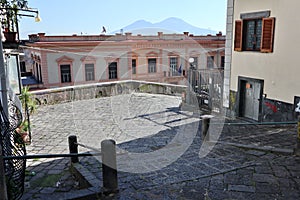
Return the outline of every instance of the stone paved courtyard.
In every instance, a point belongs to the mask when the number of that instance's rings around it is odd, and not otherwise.
[[[296,125],[274,126],[250,125],[241,124],[237,125],[227,123],[223,116],[217,116],[212,119],[210,129],[210,140],[204,143],[201,134],[201,120],[199,115],[178,109],[182,98],[176,96],[156,95],[140,93],[127,94],[96,99],[77,101],[40,107],[37,114],[32,117],[33,142],[27,149],[27,154],[45,154],[68,153],[68,136],[75,134],[78,138],[78,142],[88,146],[88,148],[79,147],[79,152],[94,152],[100,148],[101,141],[105,139],[114,139],[117,143],[117,156],[119,188],[119,193],[113,196],[101,197],[103,199],[267,199],[300,199],[300,158],[291,154],[296,144]],[[27,161],[27,167],[28,175],[26,179],[27,188],[22,199],[71,199],[90,192],[88,188],[82,188],[68,170],[70,163],[68,158],[57,159],[35,159]],[[101,156],[81,158],[79,164],[84,176],[93,188],[101,189],[102,183]],[[51,180],[47,186],[44,181],[47,177]]]

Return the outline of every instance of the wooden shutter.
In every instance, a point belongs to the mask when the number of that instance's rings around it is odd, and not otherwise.
[[[274,32],[275,18],[263,18],[262,31],[261,49],[261,52],[273,52],[273,48]]]
[[[242,27],[243,25],[242,20],[236,20],[235,23],[235,31],[234,46],[234,50],[237,51],[242,51],[242,33],[243,27]]]

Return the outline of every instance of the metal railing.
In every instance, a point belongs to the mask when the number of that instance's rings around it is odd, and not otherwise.
[[[189,69],[188,78],[189,84],[188,93],[189,99],[187,103],[191,105],[198,105],[200,109],[219,113],[222,108],[222,103],[223,81],[223,74],[224,70],[220,68],[214,69]],[[195,98],[191,98],[191,96],[195,96]]]
[[[20,161],[24,162],[28,159],[49,158],[70,158],[71,164],[75,164],[79,162],[79,157],[96,156],[102,156],[102,164],[103,186],[103,193],[106,194],[114,193],[118,192],[117,166],[116,163],[116,144],[114,140],[103,140],[101,143],[101,150],[91,147],[87,145],[81,144],[77,142],[77,137],[73,135],[68,137],[69,149],[69,153],[61,154],[46,154],[24,155],[17,155],[15,156],[11,155],[1,156],[4,162],[12,161],[13,162]],[[80,146],[94,151],[96,152],[79,153],[78,150],[78,146]],[[17,195],[9,194],[9,199],[21,199],[24,188],[21,194],[19,191]],[[1,194],[0,195],[0,199],[4,199]],[[22,183],[24,185],[24,178]]]

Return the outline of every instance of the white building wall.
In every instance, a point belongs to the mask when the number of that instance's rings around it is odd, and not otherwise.
[[[128,61],[127,54],[124,54],[124,56],[123,54],[121,58],[120,56],[119,63],[119,77],[117,78],[121,79],[119,80],[126,79],[130,78],[131,73],[132,72],[128,70]]]
[[[244,51],[242,52],[232,51],[231,76],[230,89],[237,92],[238,82],[238,76],[244,76],[264,80],[264,92],[268,98],[290,103],[294,103],[294,96],[300,96],[300,83],[299,79],[300,73],[300,68],[298,64],[299,60],[300,38],[300,30],[299,26],[300,22],[300,17],[298,16],[300,5],[300,0],[263,0],[265,1],[257,0],[246,1],[242,0],[235,0],[234,9],[234,20],[240,20],[240,13],[246,13],[270,10],[271,12],[271,17],[276,17],[275,26],[275,36],[274,40],[273,53],[248,52]],[[229,55],[230,44],[226,44],[227,56]],[[226,98],[224,101],[225,105],[228,104]],[[232,29],[233,33],[235,29],[233,25]],[[225,78],[228,74],[225,70]],[[226,58],[228,62],[229,57]],[[229,34],[227,37],[231,37]]]
[[[72,81],[75,83],[79,83],[83,81],[85,81],[85,70],[83,65],[82,64],[81,60],[80,60],[82,56],[75,55],[71,58],[75,58],[74,59],[72,66]]]
[[[56,61],[60,56],[61,58],[61,54],[52,53],[48,53],[47,56],[47,64],[48,74],[49,80],[48,78],[49,84],[59,83],[59,75],[60,74],[58,65]]]
[[[101,58],[98,58],[96,62],[96,73],[95,71],[96,75],[95,76],[96,80],[105,80],[107,79],[106,68],[107,68],[106,66],[107,64],[105,60]]]

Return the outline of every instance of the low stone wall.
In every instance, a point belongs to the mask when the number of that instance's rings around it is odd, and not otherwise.
[[[31,92],[40,105],[49,104],[54,104],[74,101],[88,99],[104,97],[117,95],[124,94],[129,94],[133,92],[149,93],[154,94],[177,95],[181,95],[186,90],[186,86],[158,83],[138,81],[134,81],[121,81],[102,83],[93,84],[85,85],[80,85],[64,87],[52,89],[48,89],[36,91]]]

